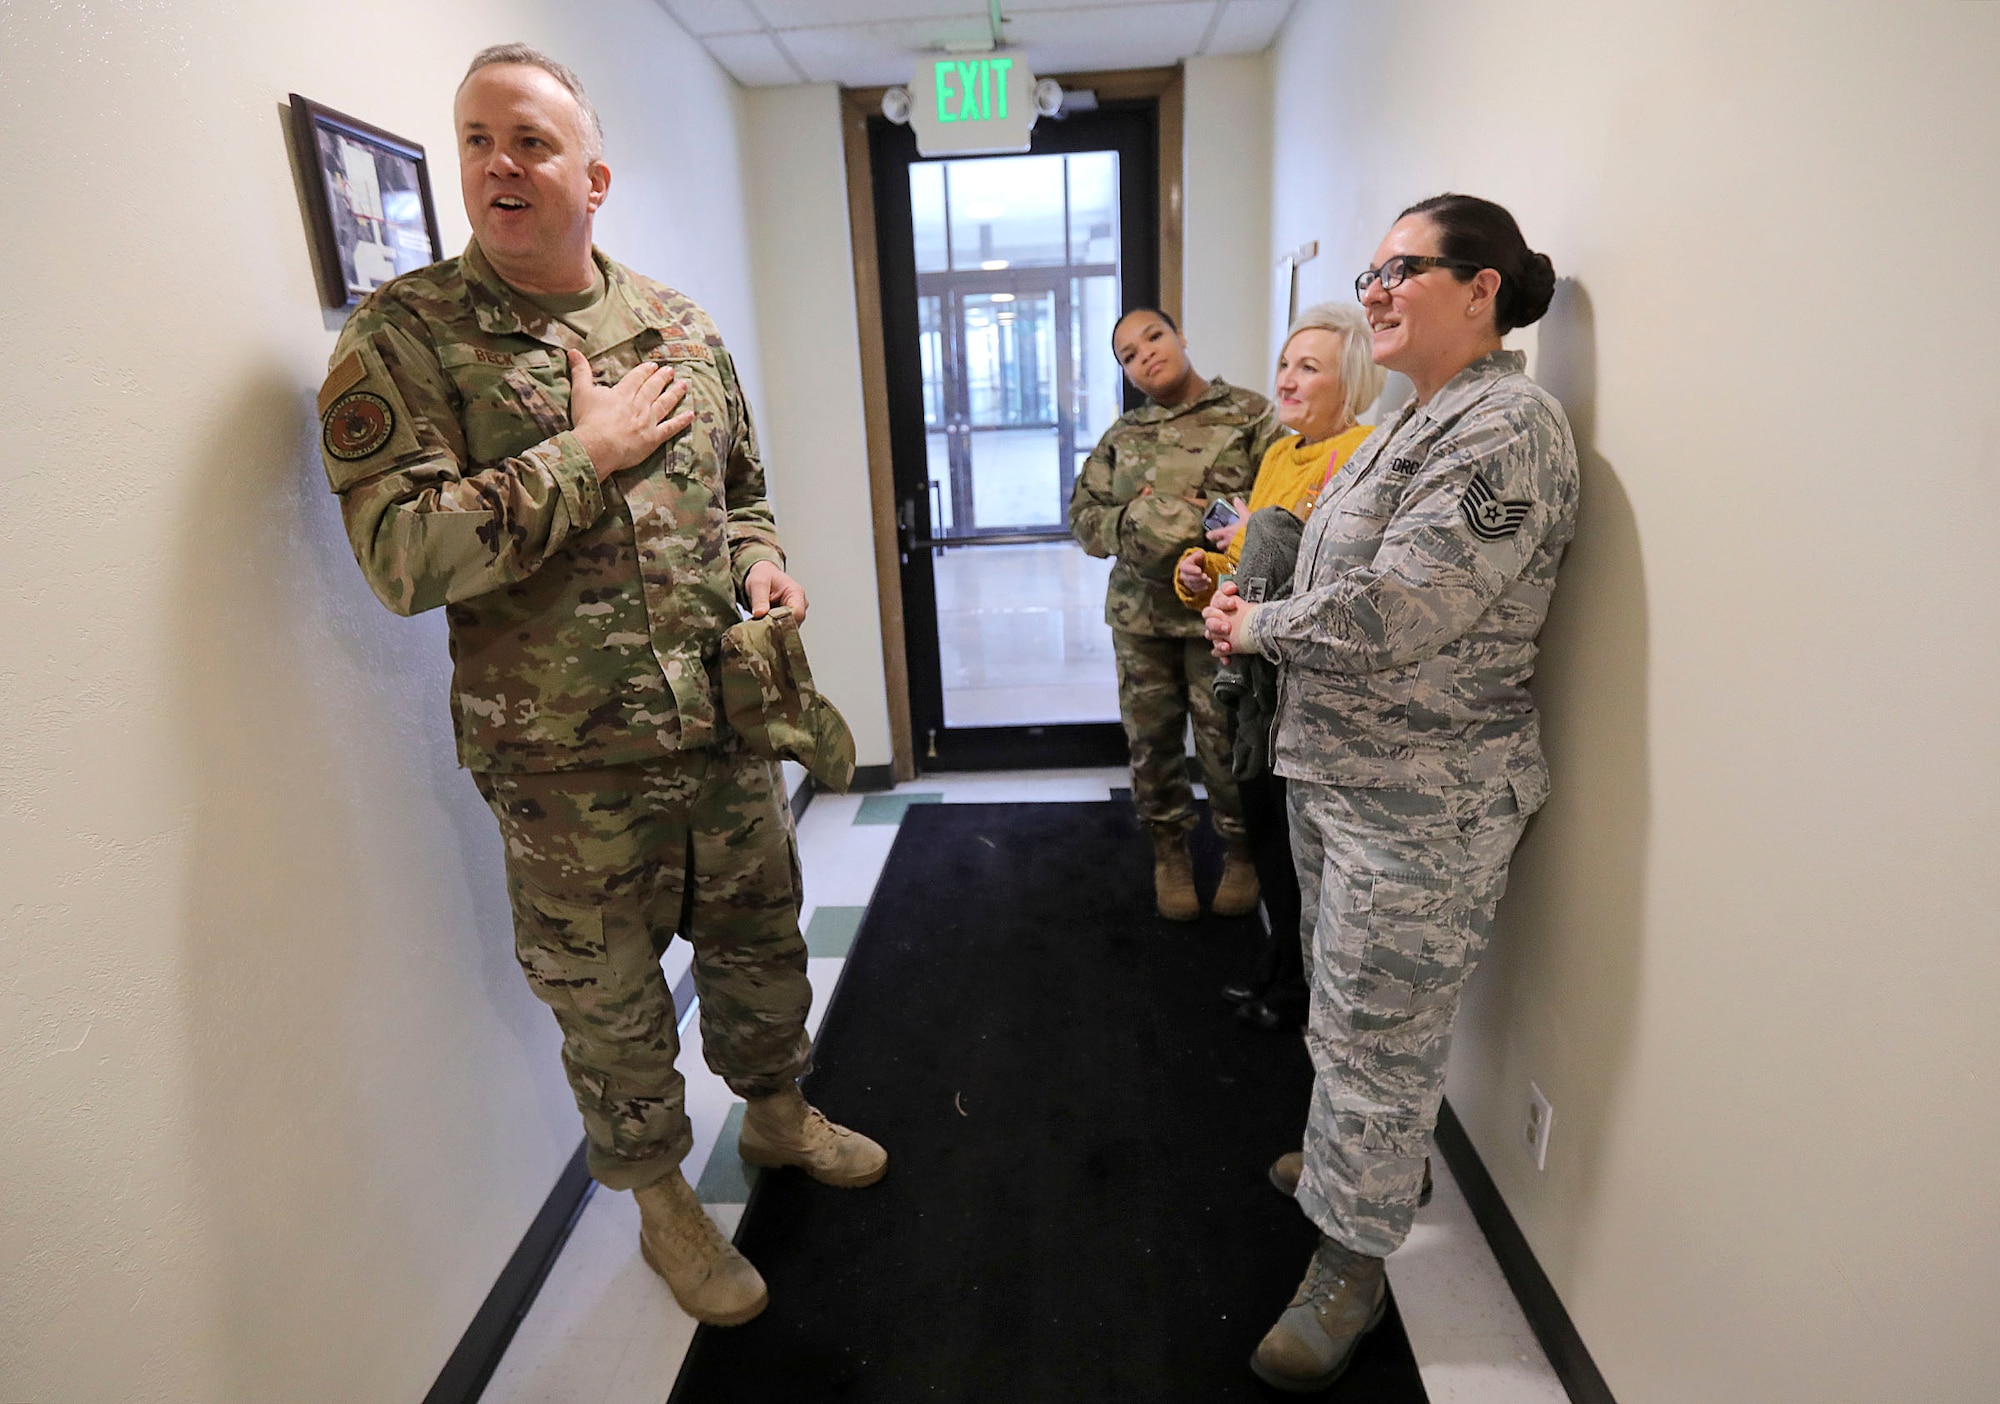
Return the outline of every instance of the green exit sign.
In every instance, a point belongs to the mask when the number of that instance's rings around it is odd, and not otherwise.
[[[961,57],[926,58],[919,62],[910,86],[910,121],[921,155],[982,154],[1028,151],[1031,131],[1039,114],[1034,98],[1035,76],[1017,56],[996,53]]]
[[[1007,76],[1015,61],[1003,57],[965,62],[946,60],[936,62],[933,67],[939,123],[1006,121],[1009,112]]]

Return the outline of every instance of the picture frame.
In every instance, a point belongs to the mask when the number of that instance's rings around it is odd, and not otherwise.
[[[423,146],[293,93],[289,95],[290,121],[308,208],[310,245],[324,305],[336,309],[351,308],[373,288],[402,273],[440,261],[444,256]]]

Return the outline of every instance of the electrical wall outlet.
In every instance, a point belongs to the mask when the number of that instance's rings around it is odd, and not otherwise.
[[[1538,1171],[1544,1170],[1553,1115],[1552,1106],[1539,1087],[1531,1081],[1529,1089],[1529,1101],[1524,1132],[1524,1144]]]

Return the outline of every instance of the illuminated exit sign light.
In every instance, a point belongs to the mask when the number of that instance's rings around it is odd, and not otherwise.
[[[910,122],[922,156],[1027,152],[1038,113],[1034,95],[1036,77],[1018,57],[996,54],[972,58],[928,58],[920,61],[910,86]]]

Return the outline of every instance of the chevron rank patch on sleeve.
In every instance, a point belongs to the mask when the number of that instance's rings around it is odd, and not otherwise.
[[[1496,542],[1513,536],[1525,521],[1534,504],[1530,500],[1500,498],[1481,472],[1475,472],[1460,506],[1471,532],[1482,541]]]

